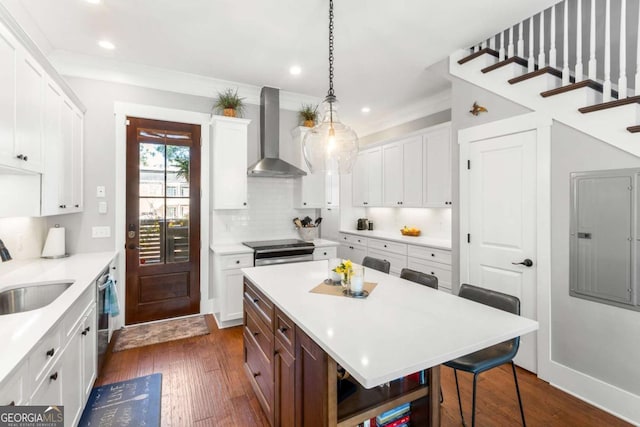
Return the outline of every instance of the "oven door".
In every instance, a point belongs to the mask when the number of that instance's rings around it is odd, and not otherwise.
[[[314,256],[311,254],[305,254],[303,255],[286,256],[263,258],[255,258],[255,266],[273,265],[280,264],[301,262],[312,261]]]

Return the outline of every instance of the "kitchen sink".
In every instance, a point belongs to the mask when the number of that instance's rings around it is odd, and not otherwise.
[[[0,315],[12,314],[41,308],[51,303],[57,298],[68,288],[75,282],[72,281],[61,281],[57,282],[47,282],[30,284],[0,292]]]

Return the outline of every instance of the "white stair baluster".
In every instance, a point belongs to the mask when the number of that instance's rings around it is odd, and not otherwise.
[[[522,20],[518,25],[519,30],[518,31],[517,51],[517,55],[521,58],[524,58],[524,46],[523,31],[523,27],[524,23]]]
[[[549,61],[549,65],[555,69],[557,65],[557,60],[556,41],[555,43],[556,37],[556,5],[551,6],[550,38]]]
[[[604,50],[605,48],[604,57],[604,71],[603,94],[603,102],[607,102],[611,100],[611,72],[610,68],[611,64],[611,39],[610,35],[611,31],[610,24],[611,19],[610,6],[610,0],[606,0],[605,7],[605,35]]]
[[[510,27],[509,30],[509,42],[507,51],[507,55],[509,58],[514,56],[514,50],[513,37],[514,39],[513,32],[513,27]]]
[[[487,42],[486,40],[481,43],[481,47],[479,48],[483,49],[487,48]]]
[[[539,47],[538,64],[538,68],[542,68],[545,66],[546,58],[545,60],[544,41],[544,11],[540,12],[539,29]]]
[[[621,0],[620,5],[621,5],[620,20],[620,42],[619,49],[620,55],[619,62],[618,99],[622,99],[627,97],[627,88],[626,65],[626,0]]]
[[[489,48],[495,50],[495,36],[494,36],[489,39]]]
[[[596,42],[595,44],[596,36],[595,13],[595,4],[596,0],[591,0],[590,26],[590,53],[588,65],[588,78],[594,81],[596,80],[597,65],[595,52],[596,48]]]
[[[533,72],[535,67],[534,48],[534,31],[533,27],[534,25],[534,21],[533,17],[529,17],[529,32],[528,43],[529,47],[528,68],[528,72]]]
[[[570,84],[569,56],[569,41],[568,18],[568,0],[564,0],[564,9],[563,32],[563,58],[562,81],[563,86]]]
[[[499,33],[499,41],[500,45],[499,52],[499,61],[501,61],[505,60],[505,56],[504,39],[504,31],[503,31]]]
[[[575,81],[578,82],[583,80],[583,74],[582,51],[582,0],[577,0],[576,32],[576,54],[575,77]]]
[[[635,96],[640,95],[640,9],[639,7],[638,16],[637,26],[638,30],[637,35],[636,64],[635,84],[634,86]]]

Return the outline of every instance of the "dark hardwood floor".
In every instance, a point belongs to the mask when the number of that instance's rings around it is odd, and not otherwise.
[[[210,314],[207,319],[211,334],[108,354],[97,386],[158,372],[163,374],[162,393],[162,425],[181,427],[229,426],[248,427],[269,425],[242,369],[242,331],[240,327],[219,330]],[[528,426],[578,426],[582,427],[629,426],[625,422],[545,383],[529,372],[519,369],[518,376]],[[519,411],[510,367],[504,366],[479,375],[476,426],[517,426],[521,424]],[[442,367],[442,376],[444,399],[442,406],[442,427],[461,426],[452,369]],[[471,375],[460,373],[463,404],[469,425],[471,420]]]

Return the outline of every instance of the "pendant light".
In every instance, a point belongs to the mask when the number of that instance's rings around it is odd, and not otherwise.
[[[329,90],[323,103],[324,113],[321,122],[306,133],[302,143],[302,148],[305,161],[311,173],[337,173],[341,174],[350,173],[356,160],[358,152],[358,137],[352,129],[339,121],[337,113],[338,106],[333,86],[334,68],[333,64],[334,58],[334,38],[333,33],[334,25],[333,0],[329,0]]]

